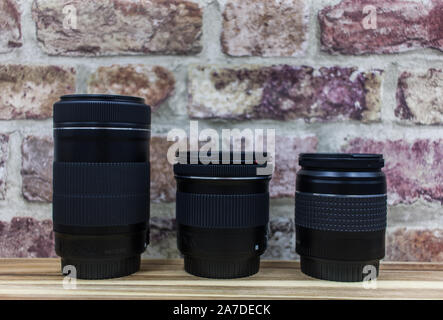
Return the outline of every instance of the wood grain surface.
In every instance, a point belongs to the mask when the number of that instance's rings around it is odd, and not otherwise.
[[[0,299],[443,299],[443,263],[382,263],[380,276],[376,282],[377,289],[365,289],[362,283],[344,283],[316,280],[301,273],[299,263],[294,261],[263,261],[259,273],[251,277],[231,280],[212,280],[195,277],[183,272],[183,260],[144,260],[140,272],[128,277],[108,280],[77,280],[75,289],[64,289],[59,259],[0,259]]]

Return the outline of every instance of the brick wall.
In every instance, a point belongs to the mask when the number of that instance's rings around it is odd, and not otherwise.
[[[277,128],[277,167],[271,187],[271,231],[267,258],[294,259],[294,200],[296,160],[299,152],[381,152],[385,154],[389,191],[389,211],[387,245],[387,260],[443,261],[443,0],[323,0],[317,1],[285,0],[199,1],[165,0],[140,1],[116,0],[95,1],[89,0],[0,0],[0,257],[41,257],[54,256],[51,218],[52,104],[63,93],[104,92],[142,96],[153,106],[151,222],[152,238],[146,257],[178,257],[175,241],[175,185],[170,167],[166,160],[167,142],[164,137],[172,127],[188,128],[190,118],[198,119],[201,126],[216,128]]]

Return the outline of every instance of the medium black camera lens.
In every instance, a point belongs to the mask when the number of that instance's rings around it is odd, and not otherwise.
[[[55,251],[61,258],[62,270],[67,266],[74,266],[77,279],[101,279],[125,276],[138,271],[140,267],[140,255],[145,249],[149,239],[149,151],[150,129],[150,109],[141,98],[109,95],[67,95],[54,105],[54,153],[53,176],[53,222],[55,234]]]
[[[269,217],[269,181],[271,177],[270,173],[266,175],[257,175],[257,168],[266,166],[266,163],[260,166],[255,160],[249,164],[244,160],[250,158],[243,152],[237,162],[234,153],[229,153],[229,161],[221,163],[222,156],[219,152],[220,160],[219,164],[202,164],[197,153],[187,153],[187,162],[174,164],[174,171],[177,184],[176,214],[177,218],[177,242],[179,250],[183,254],[185,271],[191,274],[202,277],[223,279],[244,277],[252,275],[258,272],[260,263],[260,256],[265,251],[267,244],[267,232]]]
[[[373,279],[379,274],[379,260],[385,256],[385,235],[387,212],[386,179],[381,169],[384,165],[383,155],[373,154],[300,154],[299,163],[302,168],[297,174],[296,185],[296,208],[295,212],[296,234],[296,250],[301,258],[301,269],[303,273],[316,278],[335,281],[354,282]]]

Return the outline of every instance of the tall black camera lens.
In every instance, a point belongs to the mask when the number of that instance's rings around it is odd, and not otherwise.
[[[179,163],[174,165],[174,170],[177,186],[176,212],[178,228],[177,242],[179,250],[184,256],[184,265],[187,272],[197,276],[209,278],[234,278],[250,276],[258,272],[260,263],[260,256],[265,251],[267,244],[267,232],[269,217],[269,197],[268,186],[271,175],[257,175],[257,168],[265,166],[255,163],[247,164],[244,152],[236,163],[233,152],[229,154],[230,160],[227,164],[202,164],[198,159],[198,153],[187,153],[187,164]],[[194,165],[191,159],[196,159]]]
[[[69,95],[61,97],[60,101],[54,104],[54,154],[53,177],[53,218],[56,252],[61,258],[62,269],[66,266],[74,266],[78,279],[101,279],[125,276],[138,271],[140,267],[140,255],[145,250],[149,237],[149,151],[150,129],[150,109],[141,98],[109,95]]]
[[[374,154],[300,154],[299,163],[302,168],[297,174],[296,189],[296,208],[295,212],[296,232],[296,251],[301,257],[301,271],[308,275],[320,279],[348,282],[362,281],[366,279],[373,279],[378,276],[379,268],[379,260],[385,256],[385,237],[387,206],[386,185],[386,178],[381,169],[384,165],[383,156]]]

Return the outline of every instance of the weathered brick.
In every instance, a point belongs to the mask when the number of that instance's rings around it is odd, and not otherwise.
[[[50,220],[39,221],[31,217],[15,217],[9,222],[0,221],[0,258],[37,258],[56,257],[54,249],[54,238],[52,221]]]
[[[45,52],[51,55],[88,56],[128,54],[190,54],[200,52],[202,47],[200,41],[202,30],[202,9],[195,3],[183,0],[152,0],[148,1],[114,0],[99,1],[89,0],[78,1],[64,0],[60,1],[48,0],[34,0],[32,11],[37,30],[37,37]]]
[[[397,261],[412,261],[435,262],[443,262],[443,229],[419,229],[399,228],[388,233],[386,247],[386,260]]]
[[[0,53],[4,53],[11,52],[14,48],[21,47],[22,45],[21,17],[21,14],[16,1],[6,0],[2,0],[0,3]]]
[[[276,119],[280,120],[301,118],[308,122],[317,121],[358,120],[364,122],[376,121],[380,119],[380,90],[382,78],[382,72],[378,70],[359,72],[357,68],[325,67],[315,70],[311,67],[299,66],[278,65],[269,67],[245,66],[233,68],[210,66],[192,66],[189,71],[189,100],[188,111],[192,118],[256,119]]]
[[[173,74],[168,70],[160,66],[126,65],[128,66],[115,65],[108,67],[99,67],[90,77],[88,85],[88,93],[103,93],[127,95],[138,96],[144,98],[146,103],[150,105],[155,109],[162,102],[172,94],[175,84],[175,80]]]
[[[269,224],[268,245],[266,250],[262,257],[264,259],[276,259],[291,260],[298,259],[298,256],[295,251],[295,229],[294,220],[289,218],[275,218],[270,220]]]
[[[6,195],[6,183],[7,173],[6,169],[9,152],[9,135],[5,134],[0,134],[0,200],[4,200]]]
[[[67,94],[75,92],[75,83],[76,73],[74,69],[55,66],[7,65],[0,65],[0,119],[10,120],[11,119],[45,119],[52,116],[52,111],[53,103],[57,101],[61,95]]]
[[[152,201],[157,202],[170,202],[175,200],[176,184],[174,177],[172,165],[168,162],[167,155],[168,148],[174,143],[167,141],[166,137],[159,136],[155,136],[151,137],[150,148],[151,178],[151,187],[150,196]]]
[[[232,56],[293,56],[301,54],[305,52],[307,45],[307,37],[309,13],[308,2],[300,0],[274,1],[262,0],[246,0],[240,1],[232,0],[228,0],[223,14],[223,29],[221,41],[224,52]]]
[[[390,204],[405,203],[411,203],[420,198],[429,201],[437,201],[443,204],[443,139],[432,140],[424,139],[417,139],[411,142],[403,140],[395,140],[377,141],[369,139],[356,138],[350,141],[348,145],[343,148],[345,152],[368,153],[383,153],[385,160],[385,168],[383,169],[387,177],[388,189],[388,200]]]
[[[426,72],[403,72],[398,79],[397,94],[397,107],[395,110],[395,114],[399,119],[412,121],[413,123],[430,125],[433,124],[443,124],[443,74],[442,70],[430,69]]]
[[[442,18],[443,4],[440,0],[433,0],[425,2],[394,0],[344,0],[334,6],[328,6],[319,12],[318,17],[320,25],[322,49],[331,53],[352,54],[357,55],[371,53],[392,53],[403,52],[419,48],[433,48],[443,51],[443,22]],[[376,22],[368,11],[363,11],[366,7],[368,10],[376,9]]]
[[[175,219],[167,218],[154,217],[150,219],[150,242],[145,253],[144,252],[144,257],[151,258],[180,258],[180,254],[177,248],[176,225]]]
[[[270,185],[270,196],[274,198],[289,197],[294,197],[295,191],[296,171],[300,168],[298,164],[298,157],[300,153],[309,153],[316,152],[318,141],[317,137],[310,136],[302,138],[296,137],[291,137],[277,136],[275,144],[275,158],[276,156],[275,164],[275,170]]]
[[[43,202],[48,202],[52,201],[52,174],[53,152],[53,142],[51,137],[44,137],[28,136],[23,140],[22,147],[22,166],[21,170],[22,178],[22,191],[24,198],[30,201]]]

